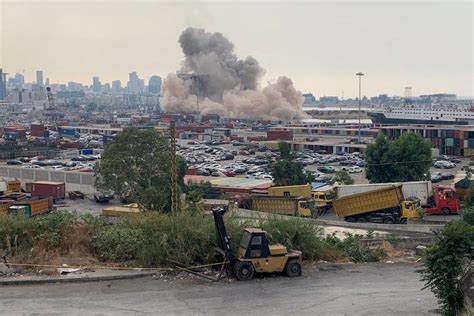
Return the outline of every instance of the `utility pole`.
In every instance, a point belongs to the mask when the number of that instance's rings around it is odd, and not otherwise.
[[[359,72],[355,75],[359,77],[359,99],[358,118],[358,142],[360,145],[361,141],[361,77],[365,75],[361,72]]]
[[[178,198],[177,177],[177,173],[176,150],[176,140],[175,135],[176,131],[175,126],[175,121],[172,120],[170,123],[170,164],[171,171],[170,169],[171,179],[171,212],[174,217],[177,213],[178,203]]]

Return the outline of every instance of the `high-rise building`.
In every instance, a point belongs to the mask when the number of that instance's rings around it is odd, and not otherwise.
[[[111,90],[111,88],[110,83],[105,83],[107,84],[104,84],[102,91],[103,92],[109,94]]]
[[[122,88],[121,85],[121,81],[119,80],[116,80],[112,81],[112,92],[114,93],[118,93],[120,92]]]
[[[41,86],[45,85],[43,83],[43,71],[41,70],[37,70],[36,73],[36,84]]]
[[[45,85],[47,86],[51,85],[50,84],[49,78],[46,78],[46,80]]]
[[[22,74],[18,73],[15,74],[15,79],[17,83],[17,84],[22,85],[24,85],[24,76]]]
[[[152,76],[151,78],[150,76],[148,88],[149,93],[156,94],[161,94],[161,92],[162,78],[159,76]]]
[[[140,89],[140,80],[136,72],[131,72],[133,73],[129,73],[129,80],[127,84],[127,90],[130,92],[134,93],[138,93]]]
[[[7,95],[6,88],[6,73],[4,73],[2,68],[0,68],[0,100],[4,100],[5,99]]]
[[[101,90],[101,84],[98,76],[94,76],[93,79],[92,90],[95,92],[100,92]]]

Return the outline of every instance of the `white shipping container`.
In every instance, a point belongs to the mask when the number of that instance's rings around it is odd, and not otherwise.
[[[5,194],[7,190],[7,181],[3,181],[5,180],[1,181],[0,182],[0,192],[4,192],[2,193]]]
[[[378,189],[387,188],[395,185],[402,185],[402,191],[405,199],[414,198],[419,198],[421,205],[428,205],[429,198],[433,195],[432,185],[431,181],[418,181],[414,182],[394,183],[365,184],[347,185],[336,186],[336,197],[339,198],[356,194],[361,193],[373,191]]]

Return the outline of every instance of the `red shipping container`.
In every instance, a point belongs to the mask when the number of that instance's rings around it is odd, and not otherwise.
[[[54,182],[42,181],[38,181],[31,184],[31,197],[47,198],[51,197],[55,200],[65,199],[65,182]]]
[[[269,130],[271,131],[267,131],[267,138],[269,141],[278,140],[285,140],[289,141],[293,140],[293,131],[289,130],[290,131],[280,130]]]
[[[460,137],[461,131],[459,130],[454,130],[454,138],[462,138]]]
[[[43,124],[32,124],[30,128],[30,133],[32,136],[39,137],[43,137],[44,135],[44,131],[45,129]]]

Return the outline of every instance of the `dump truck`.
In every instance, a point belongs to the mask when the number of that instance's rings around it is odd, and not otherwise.
[[[261,195],[251,195],[239,201],[239,207],[256,211],[284,215],[301,216],[306,217],[317,216],[317,210],[312,200],[305,197],[284,197]]]
[[[268,196],[283,197],[304,197],[313,200],[312,202],[317,210],[317,214],[321,215],[327,212],[332,206],[332,200],[328,198],[325,192],[316,191],[312,191],[312,186],[309,184],[303,184],[305,185],[282,186],[269,187],[268,192]]]
[[[338,217],[343,217],[345,221],[354,222],[358,221],[379,223],[392,224],[406,224],[408,219],[419,217],[417,212],[418,204],[416,201],[410,201],[404,200],[401,186],[391,186],[393,187],[384,188],[373,191],[365,192],[339,198],[333,201],[333,205],[335,212]]]
[[[433,190],[431,181],[415,181],[413,182],[383,183],[371,184],[338,185],[335,189],[337,198],[340,198],[356,194],[361,193],[378,190],[384,188],[389,188],[395,186],[401,186],[404,198],[408,200],[418,200],[422,206],[430,205],[430,202],[433,195]]]
[[[359,193],[369,192],[384,188],[389,188],[395,186],[401,186],[404,199],[407,200],[419,201],[419,203],[424,209],[427,214],[441,214],[446,215],[458,213],[460,208],[456,192],[456,190],[448,186],[437,186],[433,188],[431,181],[419,181],[415,182],[393,183],[369,184],[347,185],[336,187],[336,197],[340,198],[353,195]]]
[[[32,199],[15,203],[8,208],[8,212],[12,214],[23,214],[28,217],[34,216],[50,212],[53,207],[53,198],[46,198],[44,199]]]
[[[224,257],[224,261],[227,262],[228,271],[240,281],[250,280],[254,277],[255,273],[285,272],[288,277],[297,277],[301,275],[302,271],[302,252],[297,250],[289,251],[284,245],[278,244],[270,244],[266,231],[256,228],[245,228],[239,244],[238,254],[234,253],[224,222],[225,208],[217,208],[212,210],[216,229],[218,245],[216,250]]]

